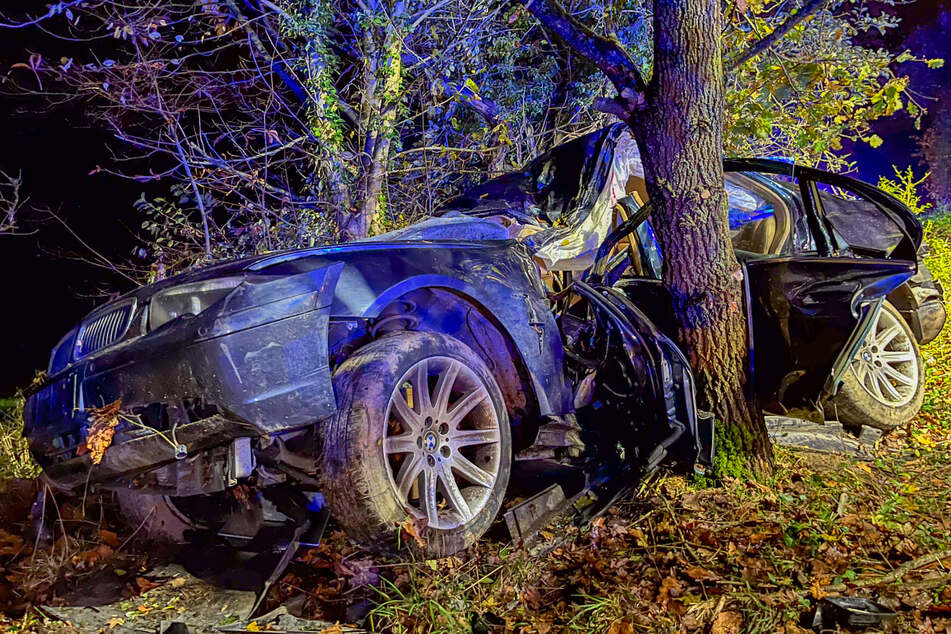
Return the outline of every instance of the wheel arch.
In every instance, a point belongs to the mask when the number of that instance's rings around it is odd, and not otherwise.
[[[905,282],[886,296],[887,301],[898,310],[902,317],[910,327],[916,339],[919,344],[923,343],[924,338],[924,334],[919,314],[919,302],[908,282]]]
[[[461,341],[472,349],[487,365],[501,389],[513,430],[513,443],[517,450],[523,442],[530,443],[532,433],[540,417],[539,388],[532,379],[530,369],[513,337],[499,320],[495,319],[490,310],[466,291],[465,285],[461,283],[450,285],[433,285],[410,287],[400,284],[404,292],[380,295],[388,300],[385,304],[381,301],[371,329],[374,338],[405,330],[413,330],[446,334]]]

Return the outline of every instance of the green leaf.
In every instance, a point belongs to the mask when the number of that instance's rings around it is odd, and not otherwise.
[[[883,143],[883,139],[877,134],[872,134],[867,140],[869,144],[872,148],[876,148],[880,147]]]

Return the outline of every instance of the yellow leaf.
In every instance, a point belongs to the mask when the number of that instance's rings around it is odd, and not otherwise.
[[[89,409],[89,419],[91,423],[85,445],[89,452],[93,464],[100,464],[106,450],[111,444],[115,433],[115,429],[119,422],[119,414],[121,407],[121,401],[117,400],[101,407]]]

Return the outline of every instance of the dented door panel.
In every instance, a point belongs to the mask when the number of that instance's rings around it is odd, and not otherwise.
[[[751,363],[757,395],[767,401],[776,399],[788,408],[814,404],[836,387],[827,380],[854,354],[854,346],[861,342],[861,332],[854,334],[888,293],[915,274],[915,262],[849,258],[821,258],[810,255],[776,258],[748,259],[743,263],[752,328],[751,345]]]

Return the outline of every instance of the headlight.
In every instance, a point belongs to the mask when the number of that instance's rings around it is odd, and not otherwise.
[[[150,301],[149,316],[149,331],[153,330],[172,320],[184,315],[198,315],[222,299],[243,282],[243,278],[223,278],[176,286],[160,292],[153,296]]]

